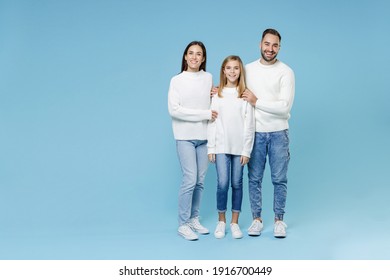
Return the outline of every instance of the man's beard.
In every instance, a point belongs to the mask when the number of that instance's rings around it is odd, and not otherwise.
[[[273,55],[271,59],[270,59],[265,55],[263,51],[261,51],[261,55],[264,60],[268,62],[271,62],[276,59],[277,55],[277,52],[274,56]]]

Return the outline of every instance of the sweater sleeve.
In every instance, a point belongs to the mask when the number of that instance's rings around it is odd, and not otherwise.
[[[216,152],[216,131],[217,127],[216,126],[217,120],[212,121],[210,120],[209,119],[207,130],[207,142],[208,154],[215,154]],[[216,98],[218,97],[213,97],[211,103],[211,110],[215,110],[218,111],[217,105],[217,101]]]
[[[256,109],[281,117],[287,116],[290,112],[293,103],[295,92],[295,79],[293,71],[288,71],[281,79],[280,98],[275,101],[269,101],[258,99],[256,103]]]
[[[243,143],[244,143],[243,147],[242,156],[250,157],[253,148],[255,131],[255,122],[254,107],[250,104],[247,102],[244,103],[245,109],[244,130],[244,136],[243,134],[244,139]]]
[[[193,122],[197,122],[211,119],[211,110],[206,110],[186,108],[181,105],[180,100],[180,93],[176,90],[173,82],[171,81],[169,89],[168,98],[168,106],[169,114],[174,118],[185,121]]]

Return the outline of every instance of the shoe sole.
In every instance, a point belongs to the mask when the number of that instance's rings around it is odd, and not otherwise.
[[[286,238],[286,235],[274,235],[275,238],[281,239]]]
[[[206,235],[210,233],[208,230],[208,232],[204,232],[193,230],[196,232],[203,235]]]
[[[194,238],[188,238],[184,235],[180,233],[177,234],[186,240],[190,241],[194,241],[198,240],[198,237]]]
[[[248,235],[251,236],[260,236],[261,234],[261,232],[259,232],[257,233],[258,232],[253,233],[255,232],[249,233],[248,231]]]

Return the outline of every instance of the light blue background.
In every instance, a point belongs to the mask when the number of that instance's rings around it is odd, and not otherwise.
[[[0,259],[390,259],[389,182],[390,133],[389,88],[390,5],[388,1],[260,1],[133,1],[129,0],[85,1],[6,1],[0,0]],[[191,40],[202,40],[209,51],[207,67],[217,84],[219,64],[228,55],[238,53],[246,64],[260,57],[258,45],[262,31],[272,26],[282,33],[282,46],[279,58],[294,69],[296,77],[296,95],[290,126],[292,160],[289,173],[289,191],[286,219],[289,236],[282,241],[272,237],[272,191],[268,169],[264,184],[265,230],[261,237],[233,240],[229,233],[224,240],[216,240],[213,235],[203,236],[196,242],[187,242],[177,236],[177,195],[181,177],[167,107],[167,94],[170,78],[179,72],[183,50]],[[216,223],[215,198],[215,168],[210,165],[202,207],[202,221],[213,231]],[[246,185],[240,225],[245,229],[251,224]]]

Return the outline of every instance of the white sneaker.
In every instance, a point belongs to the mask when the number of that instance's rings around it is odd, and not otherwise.
[[[226,223],[222,221],[219,221],[217,224],[217,226],[214,232],[214,236],[218,239],[220,239],[224,237],[225,237],[225,235]]]
[[[201,234],[209,234],[209,230],[207,228],[200,224],[199,219],[199,217],[196,217],[189,220],[188,224],[191,228],[192,230]]]
[[[254,219],[250,227],[248,229],[248,235],[253,236],[259,236],[263,228],[263,223],[260,221],[256,219]]]
[[[231,223],[230,226],[231,231],[232,235],[233,238],[238,239],[242,238],[243,236],[243,234],[241,230],[240,229],[239,225],[235,223]]]
[[[181,225],[178,229],[178,234],[180,235],[187,240],[197,240],[198,238],[197,234],[194,232],[188,224],[183,224],[185,225]]]
[[[286,231],[287,225],[282,221],[279,220],[275,222],[274,227],[274,237],[279,238],[285,238],[286,236]]]

